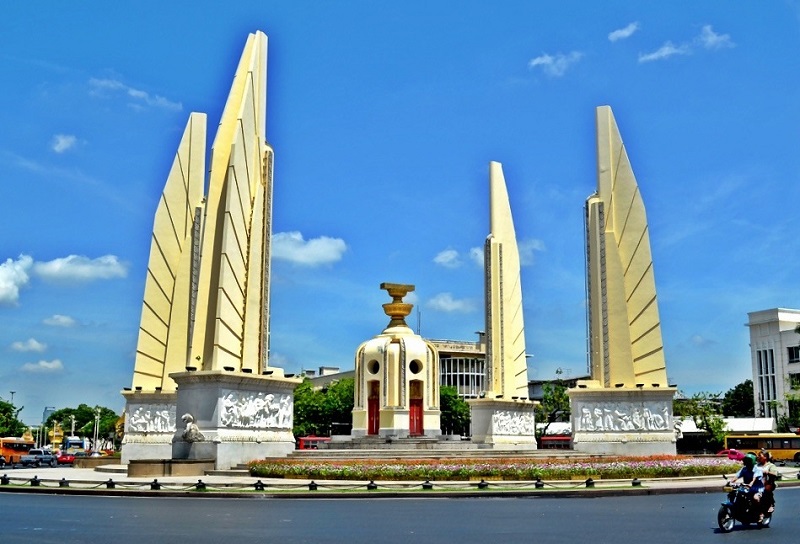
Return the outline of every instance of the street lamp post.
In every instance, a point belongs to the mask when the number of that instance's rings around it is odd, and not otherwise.
[[[10,391],[11,397],[10,402],[12,405],[14,400],[14,396],[16,392],[17,391]]]
[[[98,445],[97,445],[99,438],[99,431],[100,411],[101,413],[99,406],[95,411],[95,419],[93,449],[94,451],[98,451]]]

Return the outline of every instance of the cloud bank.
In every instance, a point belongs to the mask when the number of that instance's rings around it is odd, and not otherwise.
[[[33,264],[33,259],[29,256],[25,255],[21,255],[16,261],[9,258],[4,263],[0,264],[0,305],[15,306],[19,303],[19,295],[20,289],[26,286],[29,282],[30,278],[28,273]]]
[[[42,322],[46,325],[50,326],[63,327],[67,328],[77,325],[77,322],[72,317],[56,314],[46,319]]]
[[[583,53],[577,51],[573,51],[566,55],[559,53],[555,55],[543,54],[529,61],[527,66],[531,69],[540,68],[548,75],[552,77],[560,77],[564,75],[569,68],[583,57]]]
[[[65,368],[59,359],[55,359],[51,361],[40,360],[38,363],[25,363],[21,368],[22,371],[28,373],[55,373],[60,372]]]
[[[53,138],[51,146],[51,149],[55,152],[59,154],[63,153],[72,148],[77,144],[77,139],[74,135],[56,134]]]
[[[301,232],[293,232],[278,233],[272,236],[272,258],[287,261],[298,265],[312,267],[334,263],[340,261],[348,247],[342,239],[324,236],[306,241]]]
[[[47,349],[47,345],[37,341],[33,338],[29,338],[28,340],[24,341],[20,341],[12,343],[11,348],[12,350],[20,352],[43,352]]]
[[[624,28],[612,31],[608,36],[609,41],[614,42],[627,38],[634,34],[639,28],[639,22],[632,22]]]
[[[117,256],[108,255],[93,259],[83,256],[71,255],[46,262],[38,262],[34,264],[33,271],[36,275],[46,280],[83,282],[127,277],[127,265],[120,262]]]
[[[120,93],[134,100],[133,105],[140,107],[143,105],[177,111],[182,110],[182,103],[178,102],[174,102],[164,97],[157,95],[150,95],[148,92],[133,88],[117,80],[111,79],[104,79],[90,78],[89,83],[91,88],[90,95],[95,96],[103,96]]]
[[[444,292],[436,295],[427,302],[427,307],[428,307],[434,310],[449,313],[467,313],[475,311],[475,304],[468,299],[454,299],[451,293]]]

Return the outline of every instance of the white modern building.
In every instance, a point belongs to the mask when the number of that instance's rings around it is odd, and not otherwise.
[[[456,388],[460,397],[467,399],[476,399],[486,391],[486,338],[484,332],[478,332],[478,341],[440,340],[428,339],[437,350],[440,358],[440,386],[451,386]]]
[[[754,389],[754,399],[756,416],[773,417],[793,415],[800,411],[800,335],[795,331],[800,322],[800,310],[779,308],[748,313],[750,334],[751,359]]]

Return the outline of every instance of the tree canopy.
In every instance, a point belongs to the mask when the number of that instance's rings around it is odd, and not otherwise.
[[[538,425],[535,434],[537,441],[541,447],[541,438],[547,431],[551,423],[558,421],[570,421],[571,411],[569,397],[567,393],[567,385],[561,376],[563,372],[560,368],[556,370],[556,379],[550,382],[543,383],[543,397],[540,403],[535,408],[535,417],[537,422],[544,425]]]
[[[450,386],[440,386],[440,425],[442,434],[463,435],[468,435],[471,421],[471,415],[470,408],[466,401],[458,395],[457,388]]]
[[[0,400],[0,437],[21,437],[28,427],[17,418],[23,407],[18,408],[14,405],[4,400]]]
[[[748,379],[732,388],[725,393],[722,402],[722,411],[724,415],[732,417],[755,417],[754,395],[753,382]]]
[[[92,407],[86,404],[81,404],[76,408],[62,408],[52,413],[45,422],[45,426],[52,427],[57,422],[65,435],[71,433],[72,427],[72,415],[75,419],[75,435],[91,438],[94,436],[96,412],[99,408],[100,418],[98,430],[98,436],[102,442],[109,440],[113,442],[116,435],[116,424],[119,417],[114,411],[108,408],[98,406]],[[99,449],[100,445],[93,445],[93,449]]]
[[[294,390],[294,424],[293,431],[296,436],[305,436],[309,435],[328,436],[337,429],[341,427],[349,428],[352,424],[352,411],[354,404],[354,380],[350,378],[345,378],[332,383],[326,387],[319,389],[315,389],[311,381],[307,378]]]
[[[726,433],[726,424],[723,418],[720,399],[720,394],[705,392],[699,392],[688,398],[678,399],[673,403],[673,412],[675,417],[691,417],[698,429],[706,432],[707,436],[704,440],[703,446],[714,451],[722,447]]]

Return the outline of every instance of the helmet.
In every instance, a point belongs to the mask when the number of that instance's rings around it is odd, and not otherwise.
[[[744,466],[748,468],[752,468],[755,466],[756,462],[756,456],[752,453],[748,453],[742,460]]]

